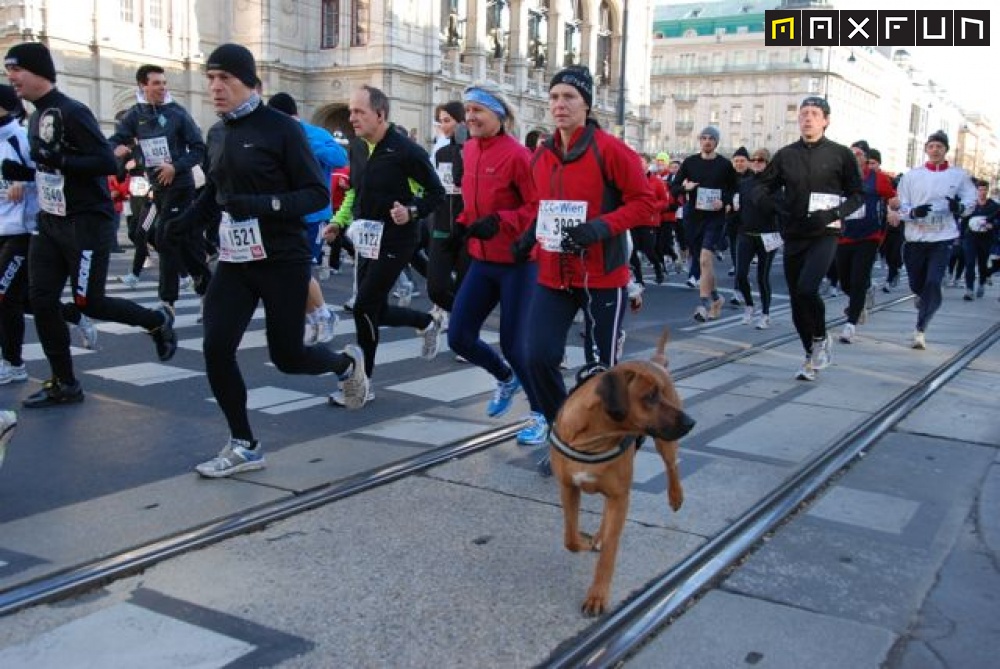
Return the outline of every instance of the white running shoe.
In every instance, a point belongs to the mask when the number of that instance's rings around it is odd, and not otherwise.
[[[431,321],[426,328],[417,331],[422,340],[421,356],[425,359],[430,360],[434,359],[438,353],[440,342],[441,324],[442,320],[440,314],[430,312]]]
[[[811,360],[807,356],[807,358],[796,374],[796,379],[806,381],[814,381],[817,375],[816,371],[812,364]]]
[[[130,289],[136,289],[140,281],[139,277],[133,274],[129,273],[124,275],[120,275],[118,278],[119,282],[120,282]]]
[[[925,336],[924,332],[918,330],[914,332],[911,344],[911,348],[919,350],[926,350],[926,343]]]
[[[744,307],[744,314],[741,323],[744,325],[750,325],[754,323],[755,317],[755,307],[751,306],[746,306],[748,307]]]
[[[74,327],[80,339],[82,348],[89,350],[96,350],[98,333],[93,323],[88,317],[81,313],[79,322]]]
[[[811,365],[817,371],[824,369],[832,364],[832,339],[828,333],[824,338],[813,341],[813,347],[811,359]]]
[[[324,306],[317,315],[316,326],[317,332],[316,343],[328,343],[334,339],[339,321],[339,317],[332,311],[328,307]]]
[[[0,359],[0,385],[6,385],[15,382],[24,382],[29,378],[24,364],[17,366],[11,365],[6,359]]]
[[[370,381],[366,373],[364,355],[361,349],[357,345],[351,344],[344,348],[343,353],[352,359],[352,368],[349,376],[341,381],[343,404],[339,405],[351,410],[361,409],[368,400],[371,391]],[[331,393],[330,403],[334,405],[334,397]]]
[[[770,319],[768,314],[760,314],[757,318],[755,324],[755,328],[758,330],[764,330],[770,328]]]
[[[839,341],[845,344],[851,344],[856,333],[856,329],[854,325],[850,323],[846,323],[839,337]]]

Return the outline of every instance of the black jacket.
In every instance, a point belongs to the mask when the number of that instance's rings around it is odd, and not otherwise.
[[[133,138],[138,141],[159,137],[165,137],[170,151],[171,162],[177,172],[172,185],[178,187],[191,187],[194,183],[191,171],[194,166],[203,162],[206,148],[199,129],[186,110],[177,103],[172,102],[164,105],[156,106],[146,103],[138,103],[128,110],[116,126],[115,133],[108,139],[113,147],[119,145],[131,146]],[[159,188],[154,169],[150,168],[147,172],[147,176],[154,188]],[[134,149],[134,153],[141,154],[143,150],[137,145]]]
[[[364,219],[384,222],[383,245],[387,246],[416,244],[419,239],[419,220],[427,216],[441,204],[445,196],[444,189],[426,151],[396,129],[391,123],[383,139],[373,147],[360,138],[355,138],[350,145],[350,185],[356,191],[352,211],[354,220]],[[389,216],[394,203],[398,202],[406,206],[417,206],[418,218],[403,225],[394,224]],[[424,190],[419,196],[414,193],[410,183],[411,179]]]
[[[432,231],[442,233],[451,233],[456,219],[463,209],[463,198],[461,193],[453,194],[446,194],[443,198],[441,204],[436,207],[433,213]],[[462,154],[463,145],[452,138],[449,143],[442,146],[434,153],[434,164],[439,170],[443,164],[450,164],[453,182],[455,186],[460,188],[464,171],[464,166]]]
[[[760,174],[754,173],[748,170],[748,174],[741,178],[739,184],[740,206],[738,221],[739,225],[738,232],[746,234],[757,234],[778,232],[778,226],[776,200],[780,202],[783,197],[781,193],[777,193],[777,198],[762,198],[755,203],[752,198],[752,190],[757,187]]]
[[[808,214],[809,202],[811,193],[833,194],[846,199],[835,208],[837,217],[842,219],[860,207],[863,202],[861,173],[856,159],[849,148],[824,137],[814,143],[807,143],[801,139],[780,149],[756,181],[757,186],[753,189],[751,199],[755,205],[762,199],[772,197],[780,188],[784,187],[785,201],[781,212],[784,225],[782,236],[788,239],[805,239],[829,235],[838,236],[841,230],[811,220]]]
[[[329,192],[299,122],[286,114],[261,104],[245,117],[216,123],[207,134],[206,184],[192,206],[171,225],[183,228],[199,225],[214,227],[229,202],[239,198],[243,212],[259,219],[267,259],[259,262],[310,262],[311,254],[303,217],[324,207],[330,200]]]

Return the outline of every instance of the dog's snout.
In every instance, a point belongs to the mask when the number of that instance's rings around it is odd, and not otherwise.
[[[681,432],[681,436],[687,435],[696,425],[696,421],[689,415],[685,412],[681,411],[678,422],[678,428]]]

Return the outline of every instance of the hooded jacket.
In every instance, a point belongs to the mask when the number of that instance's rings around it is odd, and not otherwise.
[[[141,152],[144,141],[162,137],[166,139],[170,154],[170,161],[176,171],[172,186],[180,187],[194,187],[194,179],[191,171],[194,166],[203,163],[205,156],[206,146],[200,130],[186,110],[176,102],[168,102],[162,105],[155,105],[147,103],[137,103],[130,108],[117,124],[115,133],[108,139],[112,146],[122,145],[129,146],[134,138],[138,143],[137,152]],[[155,189],[159,189],[155,168],[147,168],[147,177]]]

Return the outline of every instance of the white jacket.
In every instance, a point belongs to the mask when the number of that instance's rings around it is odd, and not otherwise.
[[[37,199],[37,190],[34,182],[26,182],[23,200],[18,203],[11,202],[6,195],[11,183],[0,177],[0,236],[9,236],[29,233],[35,230],[37,225],[36,218],[39,209]],[[29,154],[30,150],[26,130],[15,120],[0,127],[0,161],[11,160],[34,167]],[[12,144],[17,143],[18,149]]]
[[[963,214],[971,213],[977,200],[977,190],[969,174],[963,169],[950,166],[942,171],[932,171],[923,165],[904,174],[900,182],[897,194],[901,201],[900,212],[905,222],[905,241],[922,242],[946,241],[957,238],[960,233],[957,221],[949,208],[948,198],[959,198],[963,207]],[[931,205],[930,213],[923,219],[912,218],[911,209],[925,204]]]

